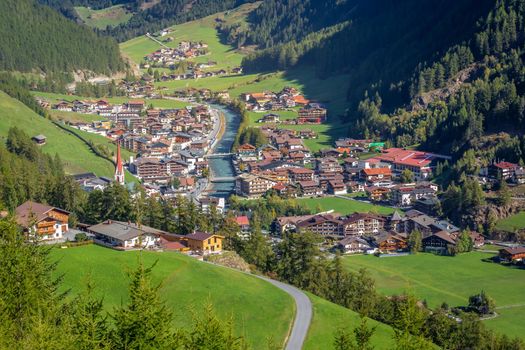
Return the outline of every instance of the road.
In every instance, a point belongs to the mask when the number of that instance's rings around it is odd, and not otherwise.
[[[293,286],[274,280],[261,276],[256,276],[268,282],[287,293],[294,298],[296,305],[296,314],[290,335],[287,340],[285,350],[301,350],[305,341],[312,318],[312,305],[310,300],[304,292]]]
[[[296,306],[296,312],[292,329],[288,338],[287,338],[285,350],[301,350],[308,333],[309,327],[311,323],[313,311],[311,302],[308,296],[302,291],[294,286],[259,275],[255,275],[249,272],[245,272],[229,267],[217,264],[207,261],[202,262],[231,270],[232,270],[261,279],[269,283],[282,290],[294,298]]]

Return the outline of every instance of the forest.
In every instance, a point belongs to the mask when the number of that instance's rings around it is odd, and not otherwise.
[[[124,71],[126,67],[121,57],[117,43],[114,39],[102,36],[85,27],[78,25],[62,16],[49,7],[38,4],[33,0],[5,0],[0,2],[0,69],[10,71],[33,72],[70,72],[80,70],[91,71],[95,73],[109,74],[119,71]]]

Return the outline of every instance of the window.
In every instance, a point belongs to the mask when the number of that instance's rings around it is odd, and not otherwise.
[[[217,239],[218,238],[214,237],[214,243],[217,243]]]

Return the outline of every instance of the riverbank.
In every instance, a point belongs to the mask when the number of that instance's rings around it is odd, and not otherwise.
[[[225,154],[230,153],[240,125],[241,117],[236,113],[227,107],[216,104],[210,104],[209,106],[216,111],[220,122],[219,129],[214,146],[211,150],[211,153],[219,154],[220,153]],[[231,156],[227,156],[220,158],[210,158],[209,161],[210,176],[225,178],[232,178],[236,175]],[[233,192],[235,184],[234,181],[226,181],[228,182],[214,183],[208,182],[206,190],[210,196],[227,198]]]

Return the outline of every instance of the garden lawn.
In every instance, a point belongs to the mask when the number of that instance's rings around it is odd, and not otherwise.
[[[311,210],[316,212],[319,206],[324,211],[333,210],[341,215],[345,215],[357,212],[373,212],[381,214],[390,214],[394,212],[394,208],[376,205],[360,201],[350,199],[348,200],[336,197],[319,197],[317,198],[298,198],[297,201],[301,204],[306,205]]]
[[[334,334],[339,328],[344,327],[352,330],[360,324],[360,318],[358,314],[348,309],[325,300],[314,295],[308,293],[313,306],[313,318],[303,350],[316,350],[333,349],[333,344]],[[368,319],[368,327],[377,327],[372,339],[372,343],[377,350],[394,348],[392,339],[393,331],[391,327],[373,320]]]
[[[399,294],[405,292],[414,293],[418,298],[426,300],[430,307],[436,307],[445,302],[452,306],[468,305],[468,296],[476,294],[483,290],[496,301],[496,307],[502,307],[516,305],[525,305],[525,270],[513,268],[490,262],[483,261],[494,255],[490,253],[472,252],[452,257],[422,253],[410,256],[378,258],[374,256],[364,255],[348,256],[344,258],[344,265],[350,270],[367,269],[375,280],[378,290],[386,295]],[[525,336],[525,320],[523,307],[498,310],[501,315],[493,320],[486,322],[488,327],[501,331],[510,336]]]
[[[522,212],[515,214],[504,219],[502,219],[497,222],[496,229],[502,230],[503,231],[513,232],[517,230],[520,230],[525,228],[525,211],[522,211]]]
[[[199,312],[207,302],[211,302],[222,319],[234,316],[237,334],[245,335],[253,349],[266,349],[267,338],[271,336],[277,345],[283,343],[294,316],[295,306],[293,299],[286,293],[266,282],[239,272],[201,262],[178,253],[172,252],[157,253],[151,252],[121,252],[93,245],[80,247],[53,250],[52,256],[58,260],[57,274],[64,274],[62,290],[70,289],[73,295],[81,291],[88,274],[96,286],[97,296],[103,297],[106,310],[111,311],[122,302],[126,302],[128,298],[128,272],[136,266],[140,255],[146,267],[156,263],[152,275],[154,283],[162,283],[161,295],[173,311],[175,319],[174,326],[183,327],[191,321],[190,307]]]

